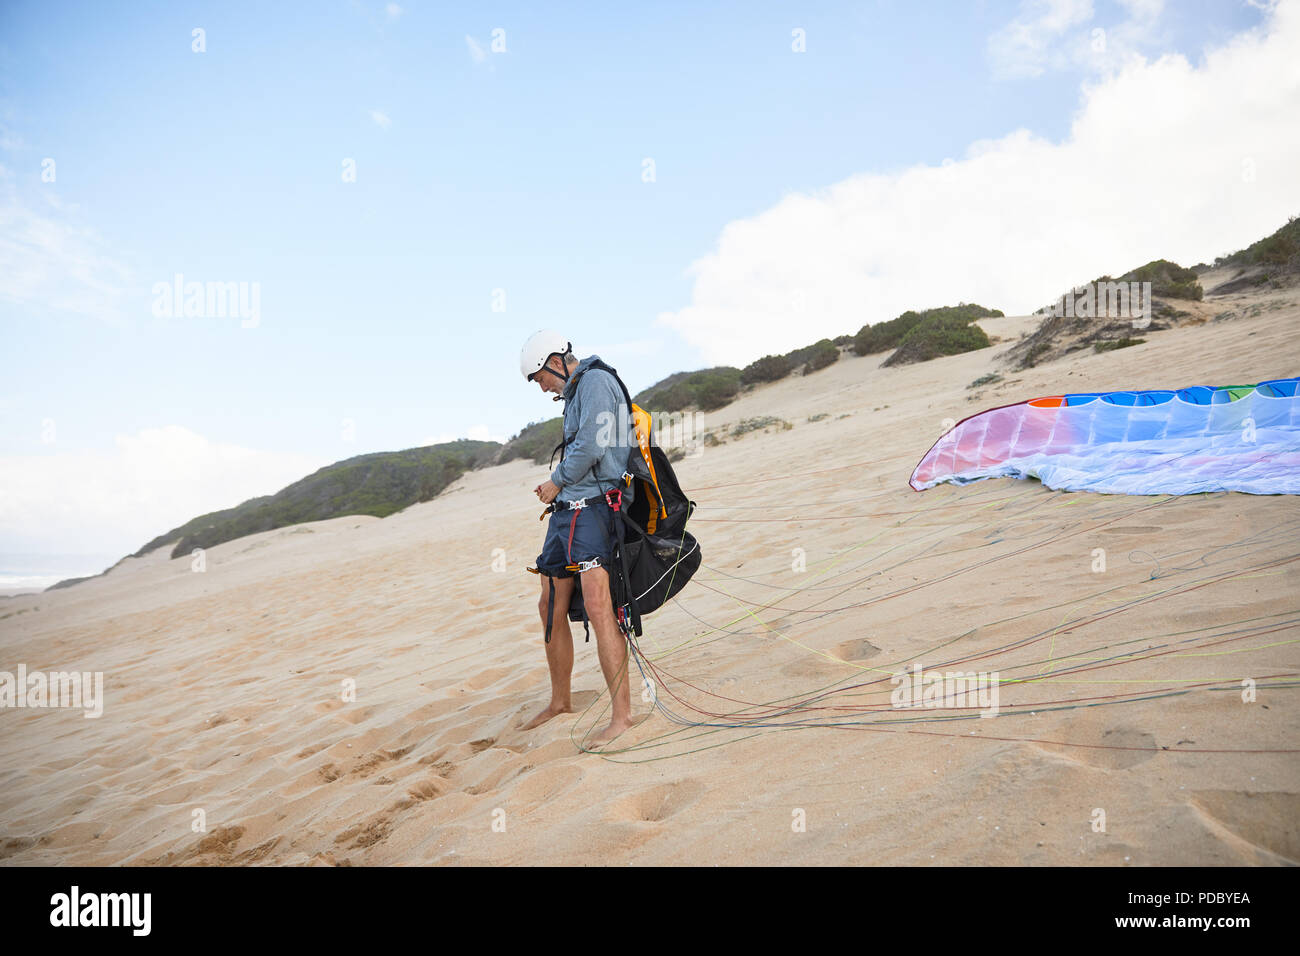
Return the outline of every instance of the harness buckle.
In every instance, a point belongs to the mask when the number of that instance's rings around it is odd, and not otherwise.
[[[615,512],[619,512],[621,508],[622,498],[622,489],[616,488],[612,488],[605,492],[604,496],[609,507]]]
[[[568,510],[579,510],[587,507],[587,499],[576,499],[571,501],[567,502]]]
[[[566,570],[568,570],[580,573],[591,570],[600,566],[600,557],[595,557],[587,561],[583,561],[572,564],[566,566]]]

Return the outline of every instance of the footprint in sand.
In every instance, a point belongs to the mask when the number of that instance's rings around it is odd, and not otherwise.
[[[245,827],[236,825],[218,828],[181,854],[168,853],[159,859],[145,862],[162,865],[173,865],[206,857],[216,858],[202,861],[225,865],[235,865],[257,862],[267,857],[277,844],[281,841],[281,837],[275,837],[247,850],[237,853],[235,848],[246,832]]]
[[[1224,790],[1198,790],[1191,794],[1193,805],[1218,825],[1246,842],[1295,864],[1300,863],[1300,794],[1288,792],[1259,792]]]
[[[490,748],[495,748],[512,752],[517,754],[526,749],[526,744],[507,744],[499,742],[497,738],[493,737],[489,737],[469,742],[469,746],[476,755]]]
[[[355,766],[348,772],[352,775],[366,777],[372,774],[381,767],[403,757],[411,751],[411,746],[394,750],[380,750],[361,758]]]
[[[835,646],[831,652],[833,656],[845,661],[856,661],[865,660],[875,656],[880,653],[880,648],[865,639],[857,639],[843,642]]]
[[[0,861],[31,848],[37,844],[37,839],[29,837],[8,837],[0,839]]]
[[[1081,762],[1091,766],[1107,769],[1127,769],[1152,759],[1158,750],[1154,736],[1150,733],[1131,727],[1117,727],[1105,731],[1100,742],[1104,747],[1113,749],[1081,748],[1073,756]]]
[[[434,775],[420,781],[407,790],[412,803],[435,799],[441,796],[449,790],[450,786],[445,777]]]
[[[391,825],[386,814],[381,814],[375,819],[363,824],[358,824],[350,827],[335,837],[334,843],[339,844],[349,843],[349,849],[364,849],[383,841],[388,835]]]
[[[614,821],[662,822],[679,813],[697,801],[706,789],[700,781],[689,779],[680,782],[659,785],[621,799],[610,805],[607,818]]]

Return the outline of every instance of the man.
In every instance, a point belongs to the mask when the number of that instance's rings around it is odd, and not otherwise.
[[[621,422],[631,431],[630,414],[619,414],[624,395],[614,377],[599,369],[587,371],[598,355],[577,361],[567,338],[549,329],[530,336],[521,353],[521,372],[544,392],[564,399],[562,459],[548,480],[534,488],[542,503],[555,503],[537,568],[543,577],[539,609],[544,631],[549,633],[546,649],[551,685],[549,705],[522,727],[527,731],[562,713],[572,712],[571,684],[574,650],[568,616],[577,577],[588,619],[596,634],[598,657],[612,702],[611,722],[591,738],[592,743],[608,743],[632,725],[628,671],[628,647],[614,615],[609,586],[616,517],[603,495],[607,489],[621,486],[631,440],[610,425]]]

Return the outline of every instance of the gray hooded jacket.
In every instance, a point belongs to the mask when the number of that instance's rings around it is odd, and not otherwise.
[[[614,486],[621,486],[630,450],[634,443],[634,426],[621,389],[614,377],[598,369],[588,372],[591,363],[600,357],[592,355],[581,360],[561,393],[564,400],[563,433],[566,444],[562,460],[551,474],[551,481],[560,488],[560,499],[566,501],[595,496]]]

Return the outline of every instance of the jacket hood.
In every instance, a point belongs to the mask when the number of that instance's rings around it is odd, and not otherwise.
[[[598,355],[591,355],[579,361],[573,373],[571,373],[569,379],[562,392],[562,398],[567,401],[572,397],[578,381],[582,374],[590,367],[592,363],[600,360]]]

